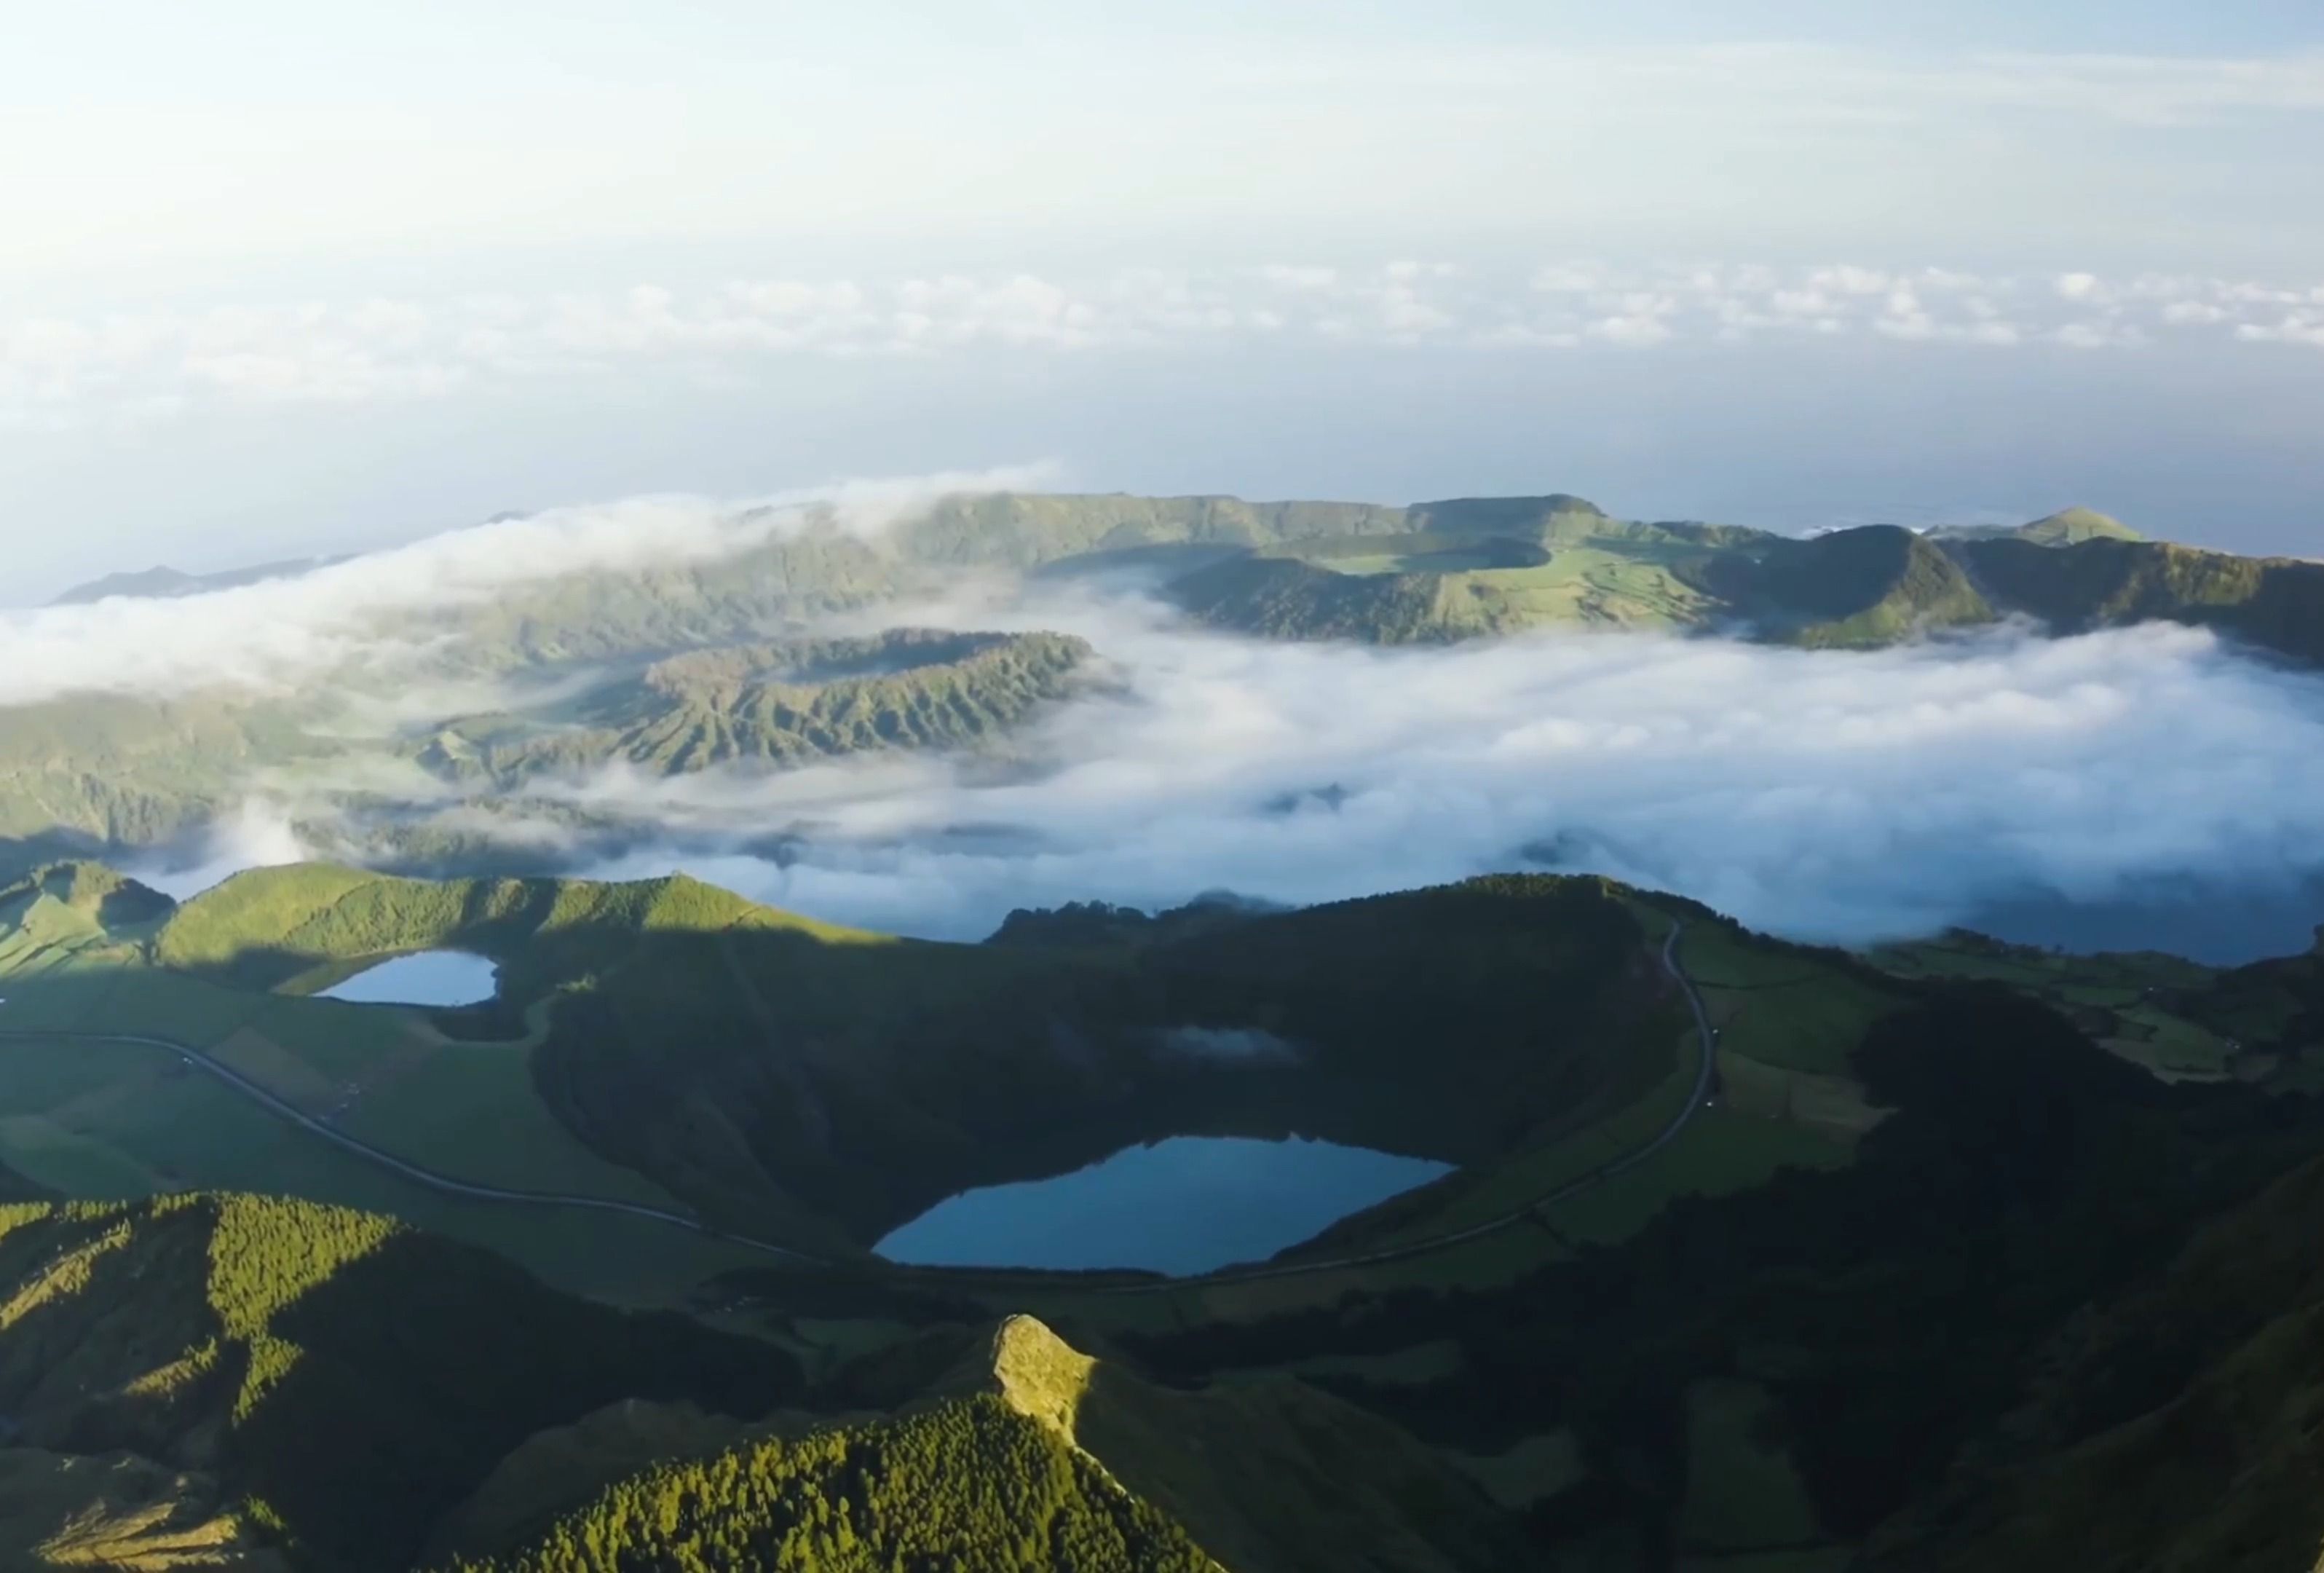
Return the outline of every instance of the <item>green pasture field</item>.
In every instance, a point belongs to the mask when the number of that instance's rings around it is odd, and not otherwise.
[[[38,1182],[76,1198],[115,1199],[168,1190],[240,1190],[288,1195],[374,1211],[500,1251],[559,1287],[625,1303],[678,1305],[703,1281],[721,1272],[765,1263],[762,1254],[650,1220],[602,1213],[466,1199],[440,1194],[366,1161],[282,1119],[164,1050],[116,1042],[33,1038],[0,1041],[0,1159]]]
[[[1851,1071],[1851,1053],[1877,1021],[1902,1007],[1905,1001],[1811,955],[1757,946],[1721,926],[1692,925],[1681,943],[1681,960],[1720,1029],[1721,1048],[1765,1064],[1823,1075],[1847,1075]]]
[[[1646,1095],[1597,1124],[1499,1161],[1480,1183],[1443,1208],[1368,1245],[1385,1247],[1472,1227],[1531,1204],[1648,1143],[1682,1112],[1697,1079],[1695,1033],[1690,1027],[1687,1046],[1678,1064]]]
[[[1697,625],[1709,615],[1714,603],[1676,576],[1675,566],[1702,554],[1700,548],[1678,542],[1585,538],[1552,544],[1548,562],[1526,567],[1495,567],[1494,543],[1453,534],[1338,538],[1277,548],[1270,554],[1295,558],[1353,578],[1409,573],[1442,576],[1456,597],[1464,592],[1480,601],[1478,626],[1504,629],[1563,623],[1650,627]]]
[[[1633,1169],[1545,1210],[1546,1222],[1571,1240],[1611,1244],[1634,1235],[1679,1196],[1725,1196],[1765,1183],[1782,1167],[1835,1168],[1846,1164],[1852,1155],[1849,1145],[1794,1124],[1739,1114],[1718,1105],[1700,1111],[1674,1141]]]
[[[1690,1457],[1686,1495],[1678,1523],[1679,1543],[1690,1551],[1733,1551],[1795,1547],[1827,1538],[1788,1453],[1768,1434],[1773,1407],[1766,1391],[1756,1383],[1725,1378],[1695,1383],[1686,1393]]]
[[[2174,1013],[2156,1002],[2180,991],[2202,990],[2219,977],[2214,970],[2182,958],[2151,953],[2079,955],[2007,946],[1971,936],[1950,935],[1933,939],[1885,947],[1869,954],[1868,960],[1901,976],[1991,981],[2025,991],[2076,1021],[2107,1049],[2165,1080],[2225,1080],[2233,1076],[2236,1048],[2223,1032]],[[2248,1036],[2266,1037],[2281,1022],[2255,1017]]]
[[[457,1179],[510,1188],[622,1199],[683,1211],[682,1204],[644,1177],[595,1155],[558,1121],[533,1087],[527,1043],[453,1041],[434,1032],[424,1013],[408,1008],[248,993],[159,969],[119,968],[19,981],[0,1004],[0,1029],[155,1035],[213,1052],[285,1100],[318,1115],[334,1115],[350,1135],[398,1157]],[[263,1045],[235,1035],[258,1033]]]
[[[1579,1484],[1588,1474],[1577,1433],[1568,1429],[1526,1437],[1501,1453],[1478,1456],[1448,1450],[1444,1456],[1477,1481],[1496,1502],[1519,1512]]]

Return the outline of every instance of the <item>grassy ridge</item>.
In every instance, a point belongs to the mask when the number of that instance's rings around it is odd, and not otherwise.
[[[440,728],[419,753],[422,764],[447,779],[512,788],[543,774],[583,774],[619,763],[656,774],[675,774],[741,763],[773,765],[890,748],[962,748],[988,742],[1067,693],[1093,652],[1082,640],[1054,634],[954,634],[895,629],[873,638],[788,643],[714,649],[659,662],[636,679],[615,681],[546,713],[461,718]]]
[[[1171,599],[1203,622],[1263,637],[1398,644],[1443,643],[1562,624],[1645,628],[1703,626],[1719,611],[1689,569],[1707,553],[1775,538],[1697,525],[1642,525],[1616,521],[1572,498],[1485,500],[1415,509],[1419,532],[1386,535],[1369,533],[1296,541],[1215,562],[1173,581]]]
[[[1960,542],[1951,548],[1997,602],[2070,633],[2161,619],[2209,628],[2252,646],[2307,665],[2324,662],[2324,564],[2279,559],[2254,559],[2171,544],[2096,538],[2060,551],[2017,540]]]
[[[1762,636],[1813,648],[1868,648],[1886,645],[1932,632],[1992,622],[1995,610],[1945,551],[1914,532],[1892,525],[1838,531],[1803,541],[1775,540],[1754,551],[1724,552],[1705,558],[1691,570],[1697,582],[1723,601],[1727,614],[1755,624]]]
[[[90,865],[45,870],[0,895],[0,1030],[33,1036],[0,1042],[0,1156],[66,1195],[121,1199],[193,1188],[278,1190],[387,1213],[503,1251],[557,1282],[627,1302],[670,1303],[714,1273],[754,1258],[736,1248],[642,1219],[465,1202],[386,1170],[259,1106],[160,1047],[40,1033],[147,1035],[201,1049],[296,1107],[379,1149],[445,1175],[515,1189],[617,1198],[683,1214],[681,1199],[592,1152],[554,1117],[532,1084],[530,1037],[447,1039],[430,1013],[254,992],[254,983],[309,986],[362,964],[346,958],[376,944],[429,944],[443,937],[506,946],[558,976],[627,949],[622,933],[669,922],[782,921],[724,893],[668,882],[629,887],[481,887],[466,893],[327,867],[279,869],[222,887],[180,924],[166,899]],[[189,962],[199,973],[148,966],[151,949]],[[521,1012],[510,1005],[499,1029],[521,1032]],[[567,965],[541,959],[561,946],[574,952]],[[272,937],[248,949],[234,935]]]
[[[585,976],[595,962],[625,950],[638,934],[780,930],[836,945],[874,937],[776,911],[682,875],[622,884],[549,880],[410,880],[326,865],[301,865],[239,874],[178,909],[155,937],[154,958],[165,967],[253,988],[270,988],[359,961],[429,949],[460,949],[492,958],[527,975]]]
[[[1171,584],[1172,597],[1200,619],[1257,636],[1388,643],[1440,643],[1569,624],[1695,629],[1747,626],[1760,637],[1816,648],[1870,649],[2018,614],[2070,633],[2161,619],[2211,627],[2262,650],[2311,665],[2324,659],[2324,566],[2151,542],[2108,517],[2076,508],[2015,528],[1956,528],[1920,534],[1886,524],[1843,530],[1804,540],[1710,526],[1625,523],[1582,506],[1545,514],[1539,500],[1508,499],[1435,514],[1416,508],[1408,530],[1354,530],[1341,535],[1254,542],[1244,554],[1204,565]],[[1541,553],[1541,562],[1515,566],[1510,551]]]

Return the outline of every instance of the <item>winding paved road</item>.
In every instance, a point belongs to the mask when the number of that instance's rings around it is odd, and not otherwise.
[[[206,1051],[180,1041],[140,1034],[62,1031],[21,1031],[0,1029],[0,1041],[61,1040],[128,1044],[166,1050],[211,1075],[281,1117],[333,1144],[428,1189],[464,1198],[506,1204],[586,1209],[629,1215],[681,1227],[704,1235],[803,1263],[826,1265],[826,1258],[717,1229],[689,1215],[612,1198],[520,1190],[463,1180],[420,1166],[371,1144],[302,1110]]]
[[[425,1188],[467,1199],[521,1206],[586,1209],[638,1217],[808,1266],[836,1268],[851,1263],[718,1229],[690,1215],[615,1199],[515,1189],[463,1180],[410,1162],[317,1118],[202,1050],[172,1040],[142,1034],[0,1029],[0,1041],[60,1040],[131,1044],[173,1053],[278,1115],[333,1144]],[[1674,1141],[1708,1100],[1716,1066],[1716,1037],[1699,992],[1678,961],[1676,948],[1684,926],[1675,921],[1659,953],[1660,964],[1684,993],[1694,1018],[1700,1048],[1697,1078],[1684,1106],[1646,1144],[1505,1214],[1473,1226],[1390,1247],[1342,1256],[1093,1288],[1088,1292],[1111,1295],[1165,1292],[1194,1285],[1220,1286],[1303,1276],[1408,1260],[1520,1226],[1548,1208],[1644,1162]],[[931,1272],[954,1277],[977,1269],[899,1269],[899,1272]]]

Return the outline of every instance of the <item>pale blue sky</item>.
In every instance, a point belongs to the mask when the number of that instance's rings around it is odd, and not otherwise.
[[[1014,4],[412,4],[328,6],[240,0],[199,7],[124,0],[45,10],[16,23],[0,74],[1,179],[21,219],[0,268],[24,292],[231,282],[236,268],[357,272],[389,258],[417,265],[548,245],[675,251],[693,243],[783,242],[859,261],[899,243],[986,255],[1161,237],[1207,254],[1403,242],[1413,228],[1462,246],[1522,246],[1581,226],[1601,251],[1868,255],[1875,261],[1988,261],[2011,251],[2050,265],[2235,260],[2249,267],[2324,238],[2324,179],[2311,153],[2324,112],[2324,32],[2310,6],[2256,0],[2239,5],[1643,5],[1211,4],[1164,8]]]
[[[2304,548],[2324,470],[2277,433],[2324,423],[2324,10],[2310,1],[1868,5],[1812,0],[1587,5],[1196,0],[1167,8],[958,0],[807,5],[712,0],[346,4],[98,0],[13,19],[0,83],[0,494],[17,594],[121,560],[199,560],[441,527],[480,511],[641,484],[704,490],[788,485],[839,472],[1058,458],[1084,484],[1404,496],[1519,485],[1618,486],[1609,506],[1822,523],[1865,509],[2013,510],[2080,496],[2189,532]],[[1721,408],[1754,399],[1803,421],[1727,448]],[[1508,444],[1528,427],[1603,435],[1526,456]],[[1083,412],[1112,396],[1144,411],[1135,431],[1092,425]],[[1277,447],[1250,440],[1252,388],[1280,413]],[[2233,495],[2236,520],[2213,527],[2187,499]],[[2070,432],[2032,390],[2074,390]],[[1811,351],[1811,328],[1861,351]]]

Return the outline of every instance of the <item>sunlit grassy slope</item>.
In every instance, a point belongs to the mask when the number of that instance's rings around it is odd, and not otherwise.
[[[69,1196],[125,1197],[197,1187],[273,1190],[377,1209],[503,1250],[558,1283],[620,1300],[668,1302],[755,1254],[669,1226],[622,1215],[518,1208],[445,1196],[335,1146],[152,1045],[103,1041],[89,1034],[146,1035],[199,1048],[301,1110],[374,1147],[455,1179],[516,1189],[631,1201],[684,1216],[688,1205],[643,1176],[595,1152],[556,1118],[532,1080],[530,1033],[517,1013],[453,1037],[431,1012],[263,993],[252,981],[329,978],[390,950],[461,943],[498,949],[569,939],[586,962],[662,923],[780,922],[780,915],[690,884],[455,893],[329,867],[275,870],[231,883],[172,916],[162,899],[85,866],[47,873],[0,910],[19,919],[0,941],[0,1030],[14,1035],[0,1042],[0,1157]],[[128,927],[101,928],[96,902],[126,908]],[[194,971],[146,965],[149,951],[187,958]],[[236,948],[234,932],[267,934],[261,954]],[[78,888],[78,906],[51,893]]]

